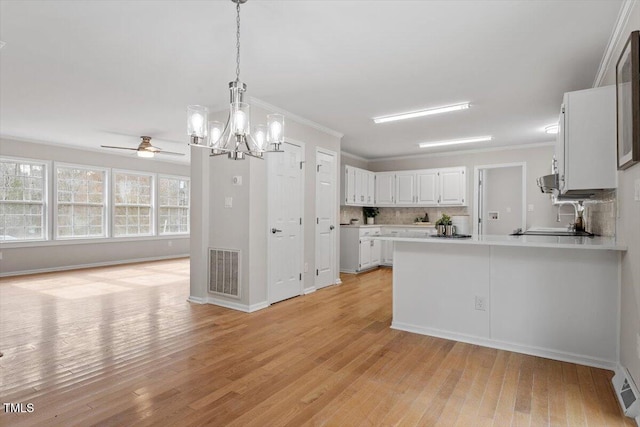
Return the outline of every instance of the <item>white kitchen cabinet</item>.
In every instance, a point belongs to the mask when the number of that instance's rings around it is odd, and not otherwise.
[[[555,151],[556,161],[560,190],[562,194],[569,195],[583,193],[587,190],[609,189],[617,187],[616,175],[617,169],[616,150],[611,147],[616,147],[616,108],[615,85],[565,93],[563,99],[559,121],[559,132],[557,136]]]
[[[351,166],[344,166],[343,180],[341,184],[341,204],[345,205],[362,206],[373,206],[375,197],[375,173]]]
[[[375,174],[375,206],[393,206],[395,203],[395,172],[381,172]]]
[[[438,201],[438,205],[464,205],[466,197],[466,167],[457,167],[453,168],[438,169],[440,193]]]
[[[364,227],[342,226],[340,236],[340,271],[347,273],[356,273],[379,266],[381,255],[381,242],[377,240],[372,240],[371,236],[380,234],[380,227]]]
[[[438,202],[439,191],[438,184],[438,170],[424,170],[416,172],[417,191],[416,198],[416,203],[419,205],[436,205]]]
[[[416,205],[416,173],[412,171],[398,171],[396,174],[396,189],[395,193],[396,199],[395,205]]]

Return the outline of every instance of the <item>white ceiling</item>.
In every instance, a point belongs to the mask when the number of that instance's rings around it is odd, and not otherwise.
[[[541,129],[556,120],[563,92],[592,87],[623,0],[579,1],[250,1],[242,7],[242,78],[248,85],[248,94],[344,134],[343,150],[369,159],[435,152],[417,148],[417,143],[493,134],[494,142],[457,147],[462,149],[546,142],[552,140]],[[138,146],[138,135],[152,135],[156,144],[167,150],[187,152],[185,107],[193,103],[222,109],[228,99],[227,83],[235,78],[235,10],[231,1],[4,1],[0,1],[0,39],[8,44],[0,51],[0,136],[98,148],[100,144]],[[455,103],[470,100],[472,109],[453,113],[375,125],[371,117]]]

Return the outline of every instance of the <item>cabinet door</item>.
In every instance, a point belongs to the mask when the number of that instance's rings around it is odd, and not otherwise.
[[[375,173],[375,203],[377,206],[394,205],[395,185],[395,173]]]
[[[379,266],[381,263],[381,244],[382,242],[378,240],[371,240],[372,245],[371,246],[371,267]]]
[[[356,182],[355,169],[349,166],[345,166],[345,172],[344,176],[345,184],[344,182],[345,190],[345,205],[352,205],[356,203]]]
[[[416,195],[415,186],[415,172],[408,173],[396,172],[396,205],[411,205],[415,204],[416,200],[415,199]]]
[[[364,192],[367,184],[365,175],[365,171],[355,168],[355,205],[364,205]]]
[[[555,152],[555,161],[554,166],[557,170],[553,172],[558,173],[558,180],[560,192],[564,192],[565,188],[565,107],[562,103],[558,124],[558,133],[556,137]]]
[[[367,187],[366,198],[365,202],[367,206],[373,206],[375,203],[375,173],[371,172],[367,172],[366,177],[367,175]]]
[[[371,254],[372,250],[371,245],[371,239],[360,239],[360,260],[359,271],[369,268],[371,265]]]
[[[438,195],[439,191],[438,184],[438,175],[437,170],[424,170],[416,173],[417,187],[417,203],[421,205],[437,205],[438,201]]]
[[[446,169],[440,169],[439,173],[440,191],[440,197],[439,204],[444,205],[464,205],[466,198],[466,168],[450,168]]]

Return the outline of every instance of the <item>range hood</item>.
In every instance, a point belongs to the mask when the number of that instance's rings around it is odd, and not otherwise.
[[[580,200],[599,199],[603,199],[610,190],[606,189],[588,189],[570,190],[563,193],[560,191],[559,178],[557,173],[555,174],[545,175],[536,179],[536,183],[543,193],[556,195],[557,200]]]

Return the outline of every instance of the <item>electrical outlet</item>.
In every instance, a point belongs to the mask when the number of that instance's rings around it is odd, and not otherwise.
[[[534,210],[534,205],[532,204],[528,204],[528,205],[527,211],[529,212],[533,212]]]
[[[400,211],[396,210],[395,213],[395,217],[398,218],[400,217]]]
[[[305,262],[304,265],[304,271],[306,274],[309,270],[308,262]]]
[[[3,258],[2,251],[0,251],[0,260],[4,259]]]
[[[637,335],[637,357],[640,358],[640,333],[638,334]]]
[[[228,196],[225,197],[225,202],[224,207],[227,208],[232,208],[233,202],[233,198]]]
[[[640,202],[640,178],[634,181],[634,199],[636,202]]]
[[[486,311],[486,301],[484,297],[479,296],[475,296],[475,310],[484,311]]]
[[[168,247],[172,247],[173,243],[170,239],[168,242]]]

